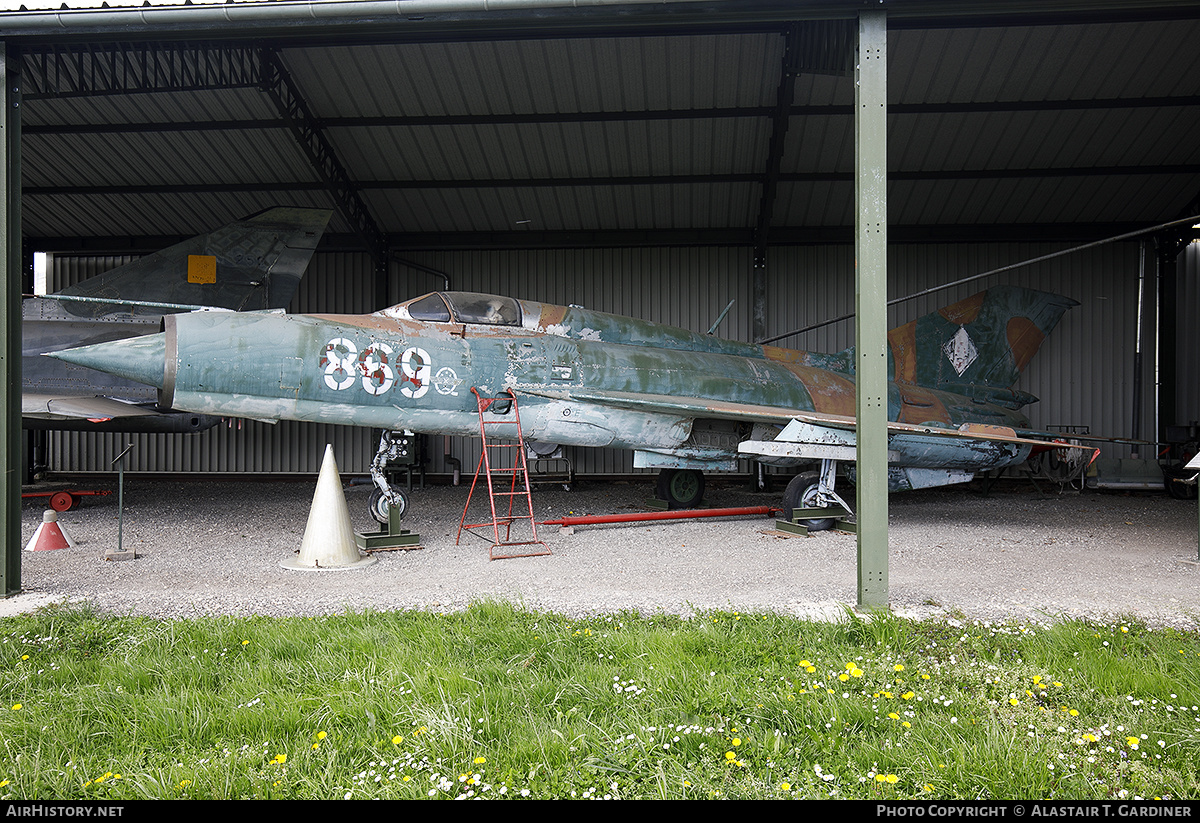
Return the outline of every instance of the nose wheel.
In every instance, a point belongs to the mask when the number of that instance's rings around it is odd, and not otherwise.
[[[381,491],[377,489],[371,493],[368,505],[371,516],[378,523],[382,525],[388,525],[392,505]],[[408,503],[406,494],[402,491],[397,489],[391,489],[392,493],[398,500],[398,514],[402,518],[406,512]]]

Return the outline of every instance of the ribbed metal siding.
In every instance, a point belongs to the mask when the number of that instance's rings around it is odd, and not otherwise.
[[[1200,314],[1200,242],[1191,242],[1179,260],[1178,285],[1179,302],[1176,311],[1179,347],[1178,360],[1179,373],[1185,377],[1176,388],[1177,396],[1176,415],[1174,419],[1165,422],[1172,424],[1200,424],[1200,325],[1196,322]]]
[[[752,259],[747,248],[643,248],[629,249],[490,251],[413,254],[408,259],[447,274],[453,289],[492,292],[555,303],[570,303],[706,331],[730,300],[737,301],[718,331],[723,336],[746,340],[751,333]],[[1062,293],[1082,302],[1067,314],[1017,386],[1042,399],[1027,410],[1035,427],[1051,424],[1088,425],[1097,434],[1129,436],[1130,427],[1139,245],[1130,243],[1078,253],[902,304],[888,312],[893,327],[1001,281]],[[326,441],[334,444],[343,471],[366,472],[377,441],[374,432],[325,424],[241,422],[194,435],[104,435],[61,433],[52,435],[54,469],[104,471],[126,442],[137,442],[131,468],[145,471],[316,472]],[[768,330],[774,335],[854,310],[853,250],[846,246],[773,247],[768,255]],[[890,295],[895,297],[1058,250],[1048,244],[1000,244],[895,246],[890,253]],[[371,262],[366,255],[318,254],[290,309],[295,312],[370,312],[380,307]],[[387,302],[398,302],[444,287],[441,278],[393,263]],[[633,457],[626,451],[572,449],[579,473],[629,473]],[[843,322],[780,344],[822,351],[837,351],[853,344],[853,322]],[[111,261],[97,261],[93,267],[66,257],[54,269],[61,286],[82,274],[102,271]],[[1153,352],[1148,348],[1145,371],[1144,437],[1153,433]],[[449,450],[467,472],[473,470],[479,453],[475,440],[452,438]],[[1181,322],[1181,357],[1195,365],[1195,329]],[[1190,289],[1182,303],[1197,304],[1194,248],[1180,286]],[[432,472],[447,471],[442,437],[428,439]],[[1195,410],[1194,396],[1181,386],[1181,404]]]

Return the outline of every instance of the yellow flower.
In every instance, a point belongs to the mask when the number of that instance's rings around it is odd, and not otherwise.
[[[1079,714],[1078,710],[1072,709],[1069,710],[1069,715],[1073,717],[1075,717],[1079,715]]]
[[[1019,701],[1015,698],[1010,698],[1009,702],[1011,706],[1015,706],[1019,705]]]
[[[287,755],[283,753],[279,753],[269,762],[272,764],[277,764],[275,765],[283,764],[286,760]]]
[[[319,740],[323,740],[327,737],[327,733],[324,731],[320,731],[317,735],[317,739]]]
[[[898,672],[902,671],[906,668],[901,664],[897,664],[894,666],[894,670]]]
[[[725,754],[725,759],[731,762],[736,759],[736,755],[731,751],[727,751]]]
[[[486,757],[480,756],[475,758],[473,762],[476,764],[481,764],[486,763]]]
[[[909,691],[901,695],[902,699],[911,700],[915,696],[915,692]]]
[[[392,738],[393,745],[399,745],[402,741],[404,737],[397,735]]]
[[[243,646],[248,645],[250,641],[248,640],[243,640],[242,643]]]
[[[890,774],[885,777],[887,783],[894,784],[898,782],[898,775]]]
[[[850,670],[850,676],[857,678],[861,678],[864,674],[863,670],[856,667]]]
[[[790,791],[791,787],[790,783],[785,781],[781,785],[780,787],[782,791]]]
[[[13,711],[17,711],[21,709],[22,708],[22,704],[18,703],[16,704],[15,704],[11,707]]]
[[[899,716],[896,712],[892,712],[888,714],[888,718],[895,720],[899,720]]]
[[[732,742],[732,745],[736,747],[741,745],[741,739],[739,738],[733,738],[731,742]]]
[[[1139,739],[1136,737],[1131,737],[1126,737],[1126,742],[1129,747],[1134,749],[1138,749]]]

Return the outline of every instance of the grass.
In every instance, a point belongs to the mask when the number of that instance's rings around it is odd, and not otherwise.
[[[1069,799],[1200,798],[1200,637],[1191,632],[1149,629],[1133,621],[1104,625],[1074,622],[1038,626],[905,621],[892,616],[813,623],[772,614],[698,612],[689,618],[616,614],[580,620],[483,602],[458,613],[366,613],[310,618],[218,618],[168,621],[104,617],[80,607],[55,607],[0,623],[0,799],[252,798],[676,798]]]

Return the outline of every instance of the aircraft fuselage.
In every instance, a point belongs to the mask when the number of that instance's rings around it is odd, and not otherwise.
[[[853,416],[855,383],[846,358],[740,343],[630,318],[527,301],[507,301],[509,313],[492,322],[461,322],[458,315],[421,319],[420,300],[367,316],[248,313],[172,315],[166,318],[161,405],[201,412],[259,419],[290,419],[468,436],[480,434],[474,386],[484,397],[511,391],[518,395],[525,438],[576,446],[635,449],[643,466],[733,467],[739,441],[751,438],[755,425],[768,427],[755,436],[768,438],[798,412]],[[968,422],[1020,427],[1028,424],[1017,411],[958,395],[892,382],[888,393],[891,420],[953,427]],[[1019,449],[988,445],[956,455],[962,444],[924,444],[908,463],[980,470],[1024,458]],[[515,425],[489,433],[516,437]]]

